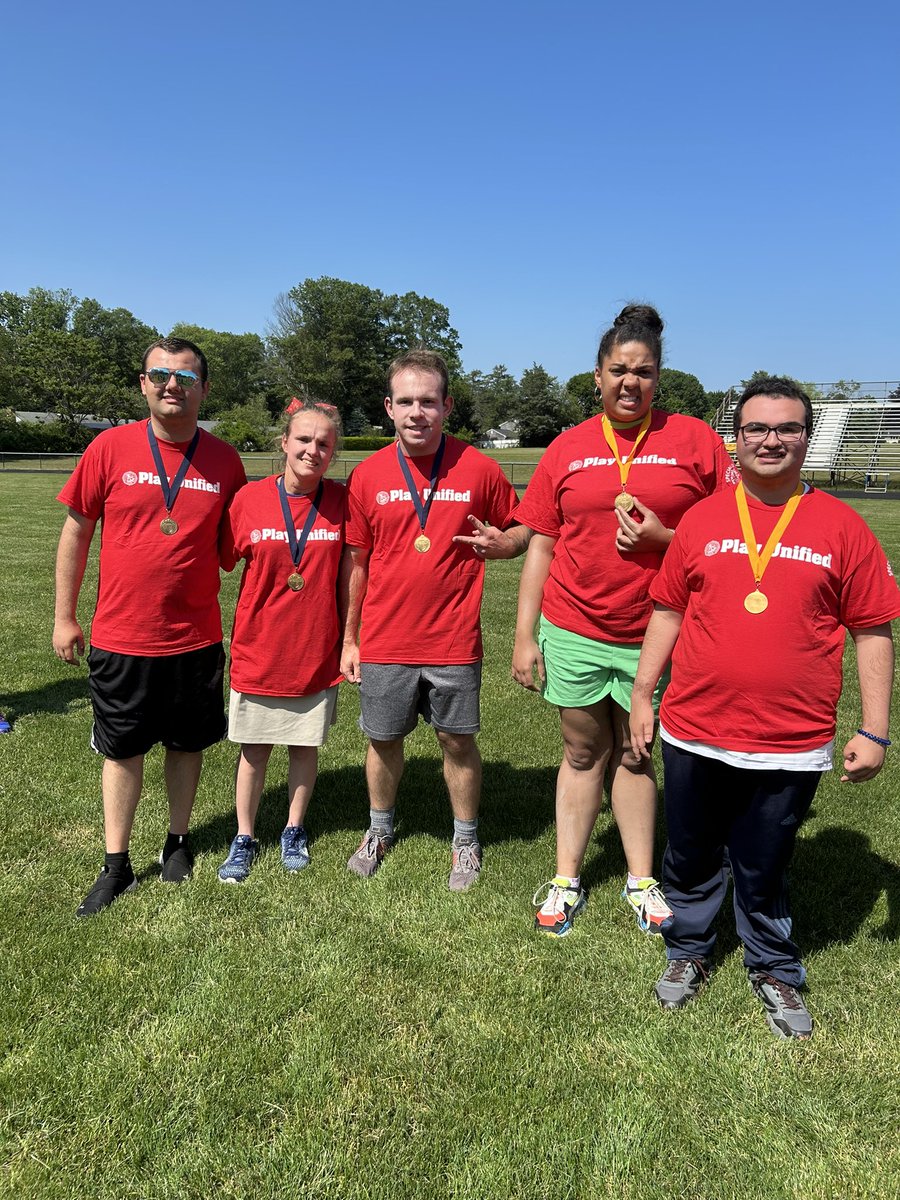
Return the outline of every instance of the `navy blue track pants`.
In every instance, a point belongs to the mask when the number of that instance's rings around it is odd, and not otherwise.
[[[800,826],[811,805],[820,777],[820,771],[746,770],[662,742],[665,777],[665,811],[669,839],[663,862],[663,881],[666,898],[676,917],[664,934],[668,958],[711,958],[715,937],[713,926],[726,894],[729,860],[734,884],[734,907],[737,931],[744,946],[744,963],[749,971],[763,971],[794,986],[801,986],[806,974],[793,939],[786,874]]]

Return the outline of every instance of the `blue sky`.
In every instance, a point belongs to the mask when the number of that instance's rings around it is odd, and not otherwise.
[[[416,291],[448,305],[468,370],[505,363],[517,375],[536,360],[561,379],[592,367],[598,336],[627,299],[653,301],[667,320],[667,365],[695,373],[708,389],[725,387],[761,368],[811,381],[900,379],[900,156],[900,18],[894,5],[642,3],[407,4],[163,3],[147,8],[100,2],[68,7],[38,2],[10,7],[4,18],[0,195],[0,290],[66,287],[167,330],[178,319],[233,332],[266,332],[276,296],[307,277],[336,276],[390,292]]]

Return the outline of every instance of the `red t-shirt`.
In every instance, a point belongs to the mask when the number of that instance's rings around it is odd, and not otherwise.
[[[663,700],[660,718],[667,731],[680,740],[702,742],[738,752],[802,752],[826,745],[835,735],[837,702],[841,691],[845,628],[870,628],[900,616],[900,594],[882,548],[864,521],[843,502],[813,489],[804,495],[763,576],[760,589],[770,602],[764,612],[754,615],[744,609],[743,599],[756,588],[733,493],[721,493],[699,504],[683,518],[651,590],[652,599],[685,615],[673,656],[672,681]],[[756,541],[763,547],[784,508],[766,505],[747,497]]]
[[[322,499],[298,568],[305,586],[297,593],[286,584],[294,569],[276,483],[277,475],[247,485],[236,495],[224,522],[222,540],[222,565],[230,571],[239,560],[245,560],[231,639],[230,687],[242,693],[275,696],[310,696],[339,682],[340,636],[336,591],[344,529],[345,487],[334,480],[324,480]],[[287,495],[298,538],[303,529],[316,491],[302,496]]]
[[[621,491],[620,471],[604,435],[599,415],[560,434],[542,455],[517,513],[517,519],[536,532],[557,539],[542,602],[542,613],[554,625],[594,640],[617,643],[639,643],[642,639],[653,608],[647,591],[662,562],[663,552],[621,553],[616,546],[617,521],[613,500]],[[653,410],[651,424],[628,475],[626,490],[654,512],[665,527],[672,529],[698,500],[737,482],[740,477],[716,431],[695,418]],[[621,457],[630,454],[640,426],[615,432]]]
[[[159,527],[167,512],[147,436],[147,421],[105,430],[90,444],[57,499],[89,520],[101,520],[99,592],[90,635],[90,644],[107,651],[138,656],[164,656],[187,652],[220,642],[222,634],[218,595],[220,586],[218,537],[225,507],[247,479],[238,453],[231,447],[203,430],[172,512],[179,531],[168,537]],[[170,482],[183,460],[188,443],[158,442]]]
[[[422,531],[397,455],[397,444],[383,448],[355,468],[348,479],[348,545],[370,549],[368,586],[362,610],[361,658],[364,662],[443,665],[457,665],[478,661],[482,656],[480,613],[485,563],[474,556],[471,546],[451,542],[452,536],[473,534],[469,514],[504,529],[517,520],[515,491],[498,464],[467,444],[448,436],[425,532],[432,546],[427,553],[418,553],[413,544]],[[427,499],[434,456],[407,458],[422,503]]]

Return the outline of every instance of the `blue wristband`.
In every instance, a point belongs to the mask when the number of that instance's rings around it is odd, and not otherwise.
[[[891,746],[893,742],[888,738],[883,738],[859,727],[856,732],[868,739],[878,744],[885,749]]]

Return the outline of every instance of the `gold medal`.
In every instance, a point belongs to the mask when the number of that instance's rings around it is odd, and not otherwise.
[[[303,576],[296,572],[293,572],[288,578],[288,585],[291,590],[298,592],[304,588],[305,582]]]
[[[766,610],[768,606],[768,597],[757,589],[748,594],[744,601],[744,607],[750,613],[755,615],[760,614]]]
[[[431,547],[431,541],[426,535],[422,534],[415,539],[414,546],[419,553],[425,553],[429,551]]]
[[[163,533],[168,536],[175,534],[178,530],[178,526],[175,520],[169,516],[168,516],[160,522],[160,528]]]
[[[619,510],[626,513],[633,509],[635,504],[634,497],[627,492],[623,491],[614,498],[614,507]]]

